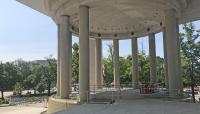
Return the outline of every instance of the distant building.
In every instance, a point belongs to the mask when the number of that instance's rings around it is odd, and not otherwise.
[[[32,61],[32,62],[44,65],[48,65],[48,61],[46,60],[36,60]]]

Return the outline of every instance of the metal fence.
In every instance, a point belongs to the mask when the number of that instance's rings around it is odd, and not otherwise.
[[[24,97],[12,96],[14,97],[10,97],[10,105],[27,105],[29,103],[39,103],[37,102],[42,103],[47,103],[48,97],[49,96],[35,97]]]
[[[70,99],[77,100],[79,100],[79,94],[86,94],[87,96],[87,102],[90,103],[110,103],[117,102],[122,99],[131,99],[149,97],[168,97],[168,93],[169,93],[167,89],[163,87],[163,84],[158,83],[154,84],[146,83],[140,83],[138,89],[132,89],[132,84],[121,84],[117,86],[111,85],[90,85],[90,91],[85,91],[87,92],[81,93],[79,91],[79,87],[76,83],[76,85],[72,85],[72,90],[70,95]]]

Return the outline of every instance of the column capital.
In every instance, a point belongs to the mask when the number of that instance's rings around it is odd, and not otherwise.
[[[135,39],[139,38],[134,36],[129,39],[133,40],[131,39]]]
[[[62,24],[65,23],[69,24],[70,16],[66,15],[61,15],[60,18],[60,23],[58,24]]]
[[[58,22],[57,20],[56,24],[59,25],[63,24],[63,21],[67,21],[70,20],[70,16],[68,15],[60,15],[58,18]],[[69,24],[70,24],[70,23],[69,22]]]
[[[164,11],[165,15],[165,17],[169,17],[167,16],[174,17],[178,17],[178,14],[176,10],[174,9],[169,9]]]
[[[149,35],[148,35],[150,39],[153,38],[155,38],[155,33],[149,33]]]
[[[90,7],[86,5],[80,5],[79,8],[83,8],[81,7],[88,8],[89,10]]]

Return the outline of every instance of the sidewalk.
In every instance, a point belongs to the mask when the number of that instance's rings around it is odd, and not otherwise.
[[[44,104],[42,103],[38,103],[36,104],[23,105],[17,106],[12,106],[4,107],[0,107],[0,113],[3,114],[39,114],[47,109],[45,107],[44,109]]]

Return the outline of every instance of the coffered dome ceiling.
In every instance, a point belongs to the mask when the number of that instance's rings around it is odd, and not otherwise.
[[[118,38],[122,39],[129,38],[134,35],[138,37],[146,35],[152,32],[159,32],[165,24],[164,22],[165,12],[166,10],[173,9],[177,11],[177,17],[180,18],[180,23],[182,23],[193,20],[196,20],[200,18],[200,9],[198,6],[200,5],[200,0],[17,0],[31,7],[36,10],[41,12],[51,17],[56,23],[60,23],[59,20],[61,15],[69,15],[70,19],[71,29],[74,34],[78,35],[79,21],[79,5],[85,5],[89,6],[89,16],[90,24],[89,28],[90,32],[90,36],[94,38],[99,38],[100,35],[102,39],[103,38]],[[199,16],[195,16],[194,13]]]

